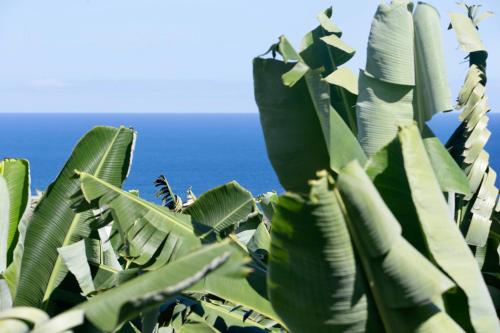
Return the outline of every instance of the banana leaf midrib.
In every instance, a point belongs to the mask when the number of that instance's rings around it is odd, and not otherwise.
[[[177,220],[172,218],[165,212],[160,209],[155,205],[140,199],[136,196],[125,191],[120,191],[119,188],[104,181],[99,178],[85,172],[80,172],[81,177],[87,176],[91,178],[92,180],[97,182],[114,192],[118,193],[123,196],[137,204],[152,210],[166,219],[170,222],[175,224],[183,228],[186,232],[193,233],[194,229],[185,224],[181,223]],[[90,198],[86,192],[85,187],[82,187],[82,191],[86,199]]]
[[[251,203],[254,199],[250,196],[249,198],[239,205],[234,209],[229,212],[218,222],[215,225],[211,226],[211,229],[205,233],[200,236],[201,239],[205,239],[205,238],[213,233],[215,233],[218,226],[223,225],[224,225],[224,222],[228,220],[231,216],[244,208],[247,204]]]

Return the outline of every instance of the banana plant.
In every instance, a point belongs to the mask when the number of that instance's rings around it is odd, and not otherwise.
[[[2,288],[2,311],[0,315],[0,327],[19,332],[56,332],[74,330],[87,332],[136,331],[150,332],[171,329],[181,332],[200,327],[222,333],[230,327],[245,327],[264,332],[281,330],[280,319],[273,310],[266,294],[266,264],[258,254],[269,249],[269,233],[254,196],[235,182],[225,184],[206,193],[177,213],[141,199],[136,192],[122,190],[120,186],[128,172],[135,136],[132,130],[99,127],[89,132],[79,143],[57,179],[44,193],[32,212],[18,223],[18,234],[13,259],[2,278],[10,283],[11,293],[4,282]],[[26,163],[8,160],[8,168],[3,166],[2,173],[17,181],[9,183],[0,177],[1,227],[9,231],[11,211],[18,213],[27,207],[29,186]],[[36,269],[35,263],[25,266],[36,258],[50,268],[51,274],[41,269],[35,274],[29,269]],[[42,234],[53,242],[46,241],[33,245],[34,236]],[[50,293],[46,300],[34,292],[37,286],[45,293]],[[51,232],[61,231],[62,226],[69,227],[64,238]],[[1,246],[7,259],[7,231]],[[24,297],[34,302],[35,307],[22,305]],[[184,309],[169,316],[170,310],[175,311],[181,305]],[[43,250],[48,258],[35,257]],[[53,273],[59,276],[57,283],[53,282]],[[52,319],[36,307],[43,307]],[[34,277],[47,283],[32,281]],[[52,251],[57,254],[50,260]],[[40,317],[39,321],[30,319]]]
[[[466,177],[425,123],[435,113],[451,109],[451,97],[444,68],[443,48],[441,44],[439,18],[436,10],[428,4],[419,3],[412,16],[413,6],[409,1],[395,1],[389,5],[381,4],[375,16],[369,40],[366,70],[360,72],[359,80],[348,68],[339,66],[349,59],[346,55],[347,46],[340,40],[341,32],[329,19],[330,9],[318,16],[320,26],[305,36],[300,50],[296,51],[283,35],[270,49],[273,58],[256,57],[253,64],[255,98],[258,106],[269,158],[283,187],[288,190],[307,194],[308,182],[318,170],[327,169],[337,172],[350,161],[358,160],[363,166],[371,155],[391,141],[396,135],[398,126],[418,121],[427,151],[444,192],[469,194],[470,190]],[[341,91],[354,98],[342,99],[335,91]],[[357,126],[352,126],[347,118],[357,116]],[[335,66],[331,65],[333,59],[341,59]],[[318,31],[328,36],[318,37]],[[279,53],[283,60],[275,59]]]
[[[458,332],[500,332],[491,296],[472,253],[450,215],[448,201],[456,193],[466,196],[472,195],[472,187],[466,175],[425,123],[435,114],[453,109],[446,77],[439,16],[433,7],[420,1],[416,7],[409,1],[393,1],[379,6],[373,21],[369,38],[367,63],[356,85],[346,71],[325,72],[329,65],[327,58],[316,57],[314,62],[292,47],[284,37],[270,49],[273,58],[258,57],[254,61],[255,96],[258,105],[270,160],[284,188],[289,192],[280,198],[272,221],[268,288],[272,304],[278,314],[293,332],[407,332],[443,331]],[[325,83],[336,84],[357,93],[355,104],[357,120],[356,132],[350,127],[350,136],[338,129],[348,127],[344,118],[335,116],[332,97],[325,88]],[[333,33],[333,26],[319,15],[323,29]],[[403,262],[418,262],[419,271]],[[329,48],[330,52],[342,53],[336,48]],[[327,169],[317,179],[316,172]],[[419,274],[425,270],[427,282]],[[402,262],[395,259],[404,252]],[[274,59],[279,54],[283,60]]]
[[[88,236],[90,232],[89,222],[93,214],[81,199],[80,182],[74,170],[83,170],[107,180],[115,185],[120,186],[127,174],[132,153],[135,135],[133,130],[126,128],[97,127],[85,135],[77,145],[69,159],[54,182],[48,187],[33,213],[25,231],[24,250],[21,257],[13,265],[18,268],[13,271],[8,280],[15,306],[46,307],[52,293],[65,278],[67,270],[57,250],[58,248],[72,244]]]
[[[86,200],[90,203],[97,203],[97,207],[108,207],[114,223],[119,231],[113,236],[121,238],[117,250],[130,263],[148,271],[153,271],[163,266],[176,258],[181,257],[205,244],[211,244],[229,237],[240,249],[253,258],[249,265],[253,270],[243,279],[226,278],[215,274],[190,288],[189,292],[197,294],[211,294],[223,299],[236,306],[241,306],[278,322],[280,321],[271,307],[266,294],[266,267],[254,253],[259,249],[261,242],[253,241],[259,244],[253,248],[240,241],[235,233],[247,224],[253,225],[256,235],[249,240],[262,239],[261,231],[257,234],[258,225],[262,223],[255,201],[252,195],[234,181],[214,189],[202,195],[190,206],[181,213],[174,213],[166,207],[158,206],[132,195],[90,174],[80,173],[82,191]],[[257,218],[256,225],[252,222]]]
[[[0,313],[0,327],[12,333],[28,332],[32,333],[53,332],[68,332],[69,329],[76,328],[80,331],[91,332],[111,332],[124,326],[127,322],[152,308],[155,308],[169,299],[217,270],[222,270],[221,275],[242,275],[246,274],[244,266],[244,255],[227,241],[199,249],[174,262],[155,271],[140,275],[116,287],[101,293],[63,312],[49,320],[49,316],[38,308],[22,307],[15,307]]]

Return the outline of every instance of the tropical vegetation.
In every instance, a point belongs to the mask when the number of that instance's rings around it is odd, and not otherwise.
[[[369,35],[366,67],[357,75],[344,65],[356,53],[342,38],[342,32],[331,20],[332,8],[318,14],[319,26],[306,34],[298,50],[283,36],[253,63],[255,93],[268,154],[285,194],[271,192],[255,197],[234,180],[196,197],[190,188],[185,202],[172,189],[165,175],[155,180],[161,205],[144,200],[138,192],[121,189],[131,166],[137,133],[130,128],[95,127],[80,140],[54,182],[38,198],[30,195],[30,166],[24,159],[6,159],[0,162],[0,332],[140,332],[144,333],[193,332],[500,332],[497,313],[500,308],[499,260],[500,230],[500,206],[495,174],[484,147],[489,138],[486,67],[487,51],[480,39],[477,25],[491,13],[463,4],[465,14],[451,13],[451,26],[471,65],[457,100],[461,124],[444,146],[426,123],[436,114],[454,109],[445,68],[440,16],[430,4],[396,0],[378,6]]]

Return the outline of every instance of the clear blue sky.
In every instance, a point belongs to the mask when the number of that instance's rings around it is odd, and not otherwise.
[[[252,88],[251,59],[264,51],[283,33],[297,44],[304,33],[317,25],[315,18],[316,13],[332,4],[334,8],[334,20],[344,31],[344,40],[359,51],[349,65],[354,70],[364,66],[366,42],[373,14],[379,1],[373,0],[300,1],[296,0],[98,0],[2,0],[0,4],[0,112],[256,112]],[[482,23],[482,37],[490,52],[489,71],[489,94],[492,107],[500,110],[500,16],[495,16]],[[459,63],[465,54],[458,50],[453,32],[444,31],[448,22],[447,12],[458,9],[453,0],[430,1],[439,8],[442,18],[450,80],[455,94],[463,80],[467,66]],[[500,0],[482,0],[484,7],[500,14]]]

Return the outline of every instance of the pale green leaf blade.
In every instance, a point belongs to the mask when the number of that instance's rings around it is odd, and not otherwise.
[[[4,332],[15,333],[28,333],[30,330],[29,326],[24,322],[22,321],[11,319],[3,319],[5,320],[0,320],[0,331]]]
[[[457,163],[453,159],[442,143],[440,141],[426,125],[423,134],[423,142],[426,150],[442,191],[447,192],[458,193],[468,195],[471,191],[468,179]]]
[[[358,139],[366,154],[370,157],[391,141],[396,135],[399,126],[411,123],[414,117],[414,91],[415,81],[414,46],[414,33],[413,22],[411,13],[413,6],[409,1],[394,1],[389,4],[380,4],[373,20],[368,43],[366,71],[361,71],[359,78],[359,94],[356,109],[358,124]]]
[[[326,81],[331,84],[345,89],[349,92],[354,95],[358,95],[358,79],[356,75],[352,71],[352,70],[347,67],[341,67],[324,78]]]
[[[18,225],[18,230],[19,232],[18,239],[13,255],[13,261],[7,268],[3,275],[8,285],[11,295],[14,300],[18,287],[21,265],[22,258],[24,250],[24,243],[26,235],[26,231],[29,224],[31,220],[32,212],[31,206],[26,212],[26,213],[21,220]]]
[[[487,52],[481,40],[478,32],[472,21],[466,16],[460,13],[450,13],[449,16],[451,20],[451,24],[456,34],[460,46],[464,51],[468,53],[482,51]]]
[[[413,87],[389,83],[367,75],[365,72],[361,71],[359,78],[359,94],[357,104],[358,134],[358,139],[361,145],[368,156],[372,156],[380,149],[386,145],[395,137],[400,126],[411,124],[413,121]]]
[[[451,97],[451,91],[449,87],[441,32],[441,27],[439,15],[436,9],[432,6],[425,3],[419,2],[414,13],[415,43],[416,94],[417,106],[415,112],[415,118],[422,129],[425,122],[431,119],[433,115],[440,112],[452,110]]]
[[[250,251],[255,252],[261,250],[265,251],[269,254],[271,240],[270,235],[265,223],[261,222],[256,229],[255,232],[250,240],[247,245],[247,247]]]
[[[28,322],[33,325],[39,325],[49,320],[49,316],[43,311],[36,308],[26,307],[15,307],[8,310],[0,312],[0,320],[9,319],[15,319],[22,320]]]
[[[4,310],[8,309],[12,307],[12,297],[6,281],[2,278],[0,278],[0,312]]]
[[[415,85],[414,50],[414,30],[411,12],[413,5],[408,1],[394,1],[390,4],[383,3],[379,5],[373,20],[368,42],[367,55],[366,73],[377,79],[388,83],[411,86]]]
[[[69,329],[75,328],[83,324],[84,320],[84,312],[81,310],[70,310],[62,313],[56,316],[48,321],[34,327],[34,329],[29,333],[67,333]]]
[[[59,248],[58,247],[58,252],[67,268],[75,277],[82,291],[85,295],[95,291],[95,289],[89,264],[88,265],[86,251],[85,242],[83,239],[75,243]]]
[[[366,155],[354,135],[336,111],[331,109],[330,114],[331,142],[330,147],[330,165],[331,169],[337,172],[348,163],[356,159],[362,165],[366,164],[367,159]]]

